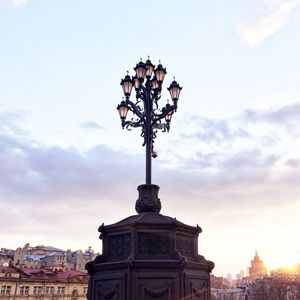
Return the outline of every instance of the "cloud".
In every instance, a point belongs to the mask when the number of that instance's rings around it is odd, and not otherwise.
[[[249,247],[253,247],[253,232],[260,232],[263,227],[265,236],[279,228],[289,228],[290,223],[282,224],[285,220],[292,219],[289,214],[295,212],[299,202],[300,162],[300,141],[295,139],[284,124],[300,120],[296,112],[299,103],[267,111],[251,111],[232,118],[217,120],[194,116],[186,117],[173,139],[168,141],[166,148],[153,163],[153,182],[161,186],[160,195],[162,203],[162,213],[178,217],[181,221],[194,225],[200,220],[205,230],[211,230],[209,236],[212,240],[228,238],[228,231],[232,236],[241,234],[241,242]],[[108,145],[100,144],[84,151],[74,147],[64,148],[57,145],[49,146],[34,140],[20,128],[23,119],[22,114],[2,112],[0,116],[0,128],[7,128],[0,132],[0,205],[1,214],[0,226],[7,228],[1,237],[8,246],[13,245],[20,246],[26,242],[51,244],[63,248],[81,248],[88,244],[97,245],[97,227],[103,222],[112,223],[135,212],[134,205],[137,198],[136,187],[144,181],[144,155],[136,155],[121,151]],[[212,246],[207,257],[213,259],[215,246]],[[271,136],[274,140],[272,145],[265,140],[265,136]],[[260,126],[266,123],[267,127],[262,130]],[[272,224],[269,230],[265,224]],[[278,132],[277,127],[284,127]],[[290,212],[288,206],[294,207]],[[284,207],[287,212],[283,215]]]
[[[263,111],[248,110],[240,116],[228,119],[216,120],[195,116],[185,117],[186,127],[182,126],[175,137],[155,162],[156,175],[160,182],[165,183],[169,180],[179,180],[189,187],[195,182],[198,182],[192,189],[197,189],[199,178],[201,182],[200,186],[221,185],[225,182],[233,187],[241,181],[245,175],[253,179],[257,176],[257,185],[261,179],[259,174],[269,175],[264,179],[271,180],[273,172],[278,172],[277,168],[289,168],[297,171],[299,164],[299,142],[294,135],[300,133],[300,103],[295,103],[280,108]],[[0,197],[11,197],[15,199],[27,198],[29,202],[40,197],[44,199],[54,199],[89,198],[121,198],[123,189],[129,186],[135,186],[143,181],[144,155],[130,154],[103,144],[81,151],[74,147],[64,148],[56,145],[48,146],[31,139],[30,135],[22,130],[18,124],[23,120],[22,113],[0,112],[0,125],[2,129],[0,133]],[[262,130],[258,129],[266,123],[269,124]],[[111,190],[111,185],[119,188]],[[294,131],[289,130],[293,124]]]
[[[11,4],[15,7],[20,7],[25,5],[30,1],[28,0],[10,0]]]
[[[204,182],[208,183],[207,178],[215,183],[219,182],[220,186],[225,182],[233,187],[244,181],[259,185],[268,181],[272,182],[274,178],[272,174],[282,174],[292,172],[291,168],[297,168],[300,148],[300,102],[267,110],[247,110],[239,116],[221,120],[216,120],[192,116],[185,116],[185,122],[188,126],[182,125],[178,130],[179,132],[167,152],[162,163],[167,166],[189,170],[195,174],[203,174]]]
[[[290,139],[291,143],[299,141],[300,133],[300,125],[299,121],[300,117],[300,102],[299,102],[281,107],[272,107],[266,110],[246,110],[244,115],[245,119],[244,120],[250,124],[258,124],[261,128],[265,127],[265,133],[264,137],[266,142],[267,140],[269,144],[274,144],[282,138],[286,140]]]
[[[236,33],[238,37],[250,47],[255,47],[261,44],[268,38],[273,35],[277,32],[288,22],[294,11],[298,8],[300,4],[300,0],[265,0],[265,7],[261,15],[256,17],[253,21],[247,22],[240,22],[236,27]]]
[[[86,122],[81,123],[81,128],[86,129],[90,129],[101,130],[106,128],[93,121],[88,121]]]
[[[111,149],[104,145],[99,145],[90,149],[84,153],[75,148],[62,148],[58,146],[47,146],[37,143],[33,143],[29,140],[21,140],[13,136],[0,135],[0,166],[1,196],[12,197],[21,197],[25,199],[36,199],[40,197],[46,199],[54,199],[54,201],[64,198],[69,199],[73,197],[103,197],[111,191],[110,185],[118,185],[120,188],[124,183],[121,177],[127,177],[127,182],[130,181],[130,175],[132,170],[135,166],[138,159],[127,155],[126,160],[129,167],[124,168],[123,155]]]
[[[287,160],[286,163],[286,164],[295,168],[298,168],[300,165],[300,159],[295,159],[291,158]]]
[[[63,148],[57,145],[49,146],[31,139],[29,134],[23,134],[18,125],[14,124],[18,120],[22,120],[22,114],[1,112],[0,117],[0,124],[5,125],[7,130],[0,131],[0,204],[1,217],[0,226],[7,228],[7,234],[3,239],[8,243],[16,241],[22,244],[29,240],[38,243],[44,243],[57,244],[61,234],[68,236],[71,240],[76,241],[75,233],[84,235],[86,239],[97,240],[97,226],[105,219],[103,213],[107,215],[106,222],[113,218],[116,211],[115,207],[121,209],[128,207],[127,201],[132,197],[131,214],[134,210],[134,203],[137,196],[136,187],[142,180],[136,171],[144,161],[144,157],[123,154],[105,145],[100,144],[83,152],[75,148]],[[88,225],[95,229],[89,233],[83,232]],[[71,230],[74,225],[74,219],[78,227],[75,231]],[[71,247],[70,243],[66,243],[66,247]]]
[[[219,120],[213,120],[206,118],[197,116],[193,116],[188,120],[193,123],[195,128],[197,128],[193,133],[194,136],[197,136],[198,139],[204,141],[208,143],[220,143],[225,140],[230,141],[234,140],[236,138],[242,138],[249,137],[249,133],[245,131],[245,130],[238,126],[233,126],[233,124],[229,124],[228,120],[223,119]],[[182,136],[189,137],[189,135],[183,133]]]
[[[297,102],[292,104],[277,108],[275,107],[267,109],[269,110],[262,111],[246,110],[246,117],[248,120],[255,121],[264,121],[273,122],[279,124],[287,124],[291,123],[295,124],[299,124],[300,114],[300,102]]]

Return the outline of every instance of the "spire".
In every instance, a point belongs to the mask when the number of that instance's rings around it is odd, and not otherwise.
[[[255,252],[255,256],[258,256],[258,253],[256,248]]]

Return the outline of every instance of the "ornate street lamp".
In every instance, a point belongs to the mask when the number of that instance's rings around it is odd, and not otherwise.
[[[122,127],[131,130],[131,127],[141,127],[142,131],[141,135],[144,139],[143,147],[144,145],[146,148],[146,184],[151,184],[151,159],[157,155],[153,148],[153,144],[158,130],[162,130],[164,132],[169,131],[173,113],[177,111],[177,102],[182,88],[175,80],[175,76],[173,81],[168,88],[173,103],[171,106],[168,102],[164,107],[159,108],[158,101],[161,97],[162,85],[165,76],[167,72],[160,62],[156,69],[148,57],[148,59],[144,64],[141,60],[134,69],[136,73],[134,77],[130,77],[128,72],[124,79],[121,80],[121,84],[125,98],[117,107],[121,120]],[[136,98],[133,102],[130,99],[131,92],[134,86]],[[132,111],[133,116],[130,120],[126,120],[128,111]]]
[[[149,58],[146,63],[140,62],[135,66],[135,77],[130,77],[128,73],[120,82],[125,96],[117,108],[121,119],[122,127],[129,130],[133,127],[141,127],[142,135],[144,142],[142,146],[146,146],[146,183],[138,186],[139,197],[135,203],[135,209],[138,214],[130,216],[114,224],[106,225],[102,224],[98,230],[103,241],[102,253],[86,265],[89,275],[89,287],[87,296],[88,300],[106,299],[129,300],[154,299],[196,299],[210,300],[210,274],[215,264],[198,254],[198,236],[202,229],[198,226],[190,226],[178,221],[174,218],[160,214],[161,208],[161,203],[158,196],[159,186],[151,183],[151,159],[157,155],[153,148],[154,139],[160,129],[164,132],[169,131],[172,118],[176,110],[181,88],[174,78],[168,89],[173,101],[159,108],[163,81],[167,72],[160,63],[155,69]],[[134,89],[135,97],[131,94]],[[135,99],[130,101],[130,96]]]
[[[164,132],[169,131],[172,117],[176,111],[181,88],[175,79],[168,88],[172,101],[159,108],[163,81],[167,72],[160,63],[155,69],[149,58],[145,63],[139,62],[134,69],[136,73],[134,77],[127,75],[120,81],[124,94],[124,98],[117,107],[120,116],[122,127],[129,130],[133,127],[140,127],[146,150],[146,184],[142,184],[137,187],[139,196],[135,203],[135,209],[138,214],[130,216],[116,223],[108,225],[103,224],[99,227],[100,237],[103,241],[102,253],[86,265],[89,275],[89,287],[87,295],[88,300],[112,299],[121,300],[127,299],[131,300],[152,299],[160,300],[165,299],[194,299],[210,300],[210,273],[214,267],[214,263],[205,259],[204,256],[198,254],[198,235],[202,231],[200,227],[187,225],[174,218],[160,214],[161,208],[161,203],[158,196],[159,186],[151,183],[151,159],[157,155],[153,148],[154,140],[159,130]],[[131,94],[134,89],[135,97]],[[131,96],[135,100],[130,100]]]

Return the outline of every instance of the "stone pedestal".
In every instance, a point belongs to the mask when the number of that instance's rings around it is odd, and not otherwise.
[[[103,242],[103,253],[86,266],[90,276],[88,295],[88,300],[148,300],[152,299],[163,300],[178,300],[189,299],[210,300],[210,274],[215,264],[198,254],[198,236],[201,231],[199,226],[194,227],[184,224],[173,218],[159,214],[161,206],[158,196],[159,187],[155,185],[142,185],[138,187],[139,193],[139,198],[136,203],[136,209],[139,214],[131,216],[117,223],[99,227],[100,237]]]

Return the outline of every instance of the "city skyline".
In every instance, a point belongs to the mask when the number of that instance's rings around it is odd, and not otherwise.
[[[45,265],[43,261],[46,257],[56,255],[60,256],[64,254],[65,256],[69,253],[84,254],[90,254],[94,257],[100,253],[95,253],[91,246],[74,250],[58,248],[55,246],[46,244],[40,245],[33,245],[29,242],[24,245],[20,245],[15,249],[10,249],[1,245],[0,250],[0,265],[7,266],[12,265],[22,267],[23,264],[27,268],[50,268],[50,265]],[[279,272],[293,275],[295,273],[299,272],[300,262],[289,265],[279,265],[272,269],[266,267],[267,274],[260,268],[265,268],[263,259],[259,255],[258,251],[256,249],[253,257],[253,261],[250,257],[248,261],[248,266],[240,268],[239,273],[235,274],[230,271],[232,270],[227,270],[226,278],[232,280],[241,280],[245,278],[247,280],[252,281],[259,277],[270,276],[274,273],[276,277],[276,272]],[[60,268],[61,264],[68,269],[69,267],[65,261],[59,260],[57,265],[54,264],[58,262],[53,261],[53,267]],[[78,271],[78,265],[73,269]],[[213,271],[211,275],[215,275]],[[221,275],[225,278],[225,274]],[[47,252],[47,255],[42,251]],[[78,262],[82,265],[82,262]],[[252,266],[252,272],[250,270]]]
[[[168,86],[174,75],[183,87],[176,114],[168,134],[160,133],[154,144],[159,155],[153,162],[153,183],[159,184],[162,213],[194,226],[198,224],[203,230],[199,237],[199,253],[216,264],[214,274],[238,273],[241,268],[246,268],[256,248],[268,269],[278,266],[291,265],[300,261],[300,242],[296,239],[300,232],[300,121],[299,54],[300,0],[281,0],[229,1],[225,4],[215,0],[185,4],[179,1],[123,3],[119,1],[109,3],[92,0],[84,4],[79,1],[38,0],[5,0],[0,3],[0,190],[1,228],[5,228],[0,241],[1,247],[15,248],[28,242],[75,249],[90,245],[98,252],[102,249],[97,230],[102,223],[110,224],[134,214],[134,205],[138,195],[136,189],[144,180],[144,151],[139,133],[122,131],[116,107],[122,98],[120,80],[142,57],[145,62],[148,55],[155,65],[160,59],[167,72],[164,85]],[[161,100],[163,104],[170,98],[166,89]]]

